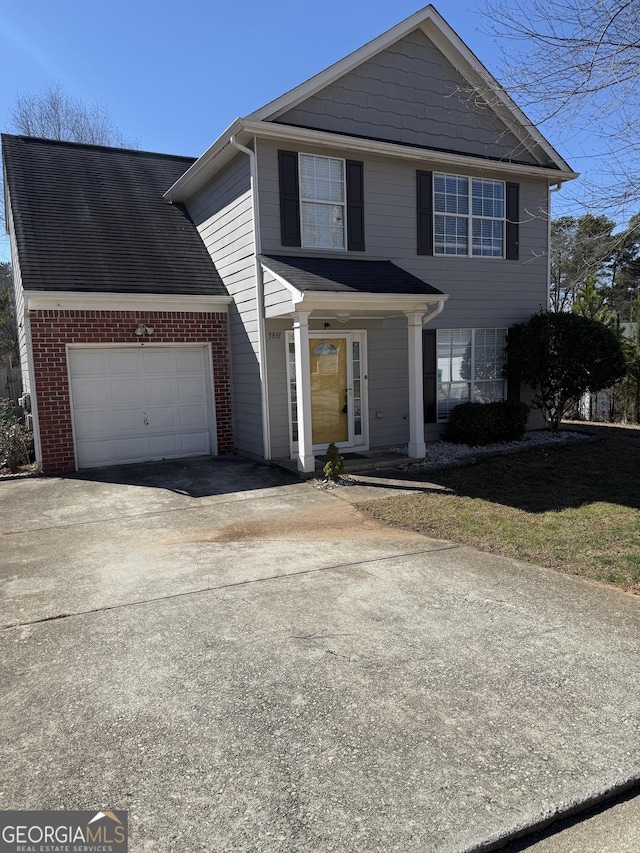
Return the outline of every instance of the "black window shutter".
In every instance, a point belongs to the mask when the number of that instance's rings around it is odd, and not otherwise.
[[[508,375],[507,380],[507,394],[506,399],[511,402],[520,402],[521,398],[521,388],[519,378],[512,375]]]
[[[280,204],[281,242],[283,246],[301,246],[299,194],[298,159],[297,152],[278,150]]]
[[[506,259],[511,260],[519,260],[519,183],[506,182]]]
[[[346,160],[346,190],[347,212],[347,246],[350,251],[365,251],[364,223],[364,199],[363,176],[363,163],[359,161]]]
[[[507,356],[506,371],[505,370],[507,388],[506,399],[512,402],[520,402],[521,398],[521,384],[520,377],[513,368],[511,368]]]
[[[425,423],[437,423],[437,361],[436,338],[436,330],[429,330],[423,330],[423,388],[424,410],[424,419]]]
[[[433,179],[431,171],[417,171],[417,255],[433,255],[433,212],[432,193]]]

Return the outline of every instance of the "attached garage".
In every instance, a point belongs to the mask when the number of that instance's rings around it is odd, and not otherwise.
[[[190,158],[25,137],[3,136],[3,156],[6,175],[7,222],[11,238],[16,299],[20,322],[20,347],[24,391],[30,394],[36,456],[45,475],[63,475],[81,468],[232,452],[234,448],[229,367],[228,310],[232,300],[185,206],[168,203],[163,195],[195,162]]]
[[[144,310],[150,299],[120,295],[114,299],[88,295],[69,297],[27,293],[27,315],[35,378],[32,399],[37,450],[45,474],[62,474],[83,468],[232,452],[233,440],[229,375],[227,297],[166,297],[154,299],[156,310],[189,305],[196,311]],[[154,330],[141,341],[136,330],[142,326]],[[129,310],[115,309],[114,305],[127,305]]]
[[[69,347],[68,358],[72,412],[77,464],[81,468],[201,455],[217,454],[217,447],[211,371],[206,368],[211,362],[210,347],[200,345],[171,346]]]

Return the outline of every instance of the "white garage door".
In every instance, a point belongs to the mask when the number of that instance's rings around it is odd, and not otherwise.
[[[212,390],[210,386],[207,348],[202,346],[148,347],[113,347],[100,348],[69,348],[69,367],[78,468],[209,454],[216,451],[211,412]]]

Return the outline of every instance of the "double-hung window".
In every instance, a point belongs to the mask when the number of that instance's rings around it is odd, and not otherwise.
[[[345,161],[338,158],[305,154],[299,154],[300,203],[302,246],[335,249],[345,249]]]
[[[437,255],[491,257],[504,258],[505,226],[505,183],[501,181],[460,176],[442,173],[433,173],[433,214],[434,234],[433,251]]]
[[[503,375],[506,329],[450,329],[452,330],[437,330],[437,421],[447,421],[452,408],[461,403],[471,401],[485,403],[504,399],[506,383]]]

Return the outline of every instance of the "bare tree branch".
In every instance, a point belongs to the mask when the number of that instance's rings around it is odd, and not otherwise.
[[[36,94],[26,93],[18,94],[14,105],[9,114],[10,130],[21,135],[90,144],[131,148],[138,148],[138,139],[126,138],[114,122],[105,107],[97,103],[87,106],[81,101],[67,94],[59,82],[49,82],[41,92]],[[0,177],[0,225],[4,227],[5,218],[3,186]]]
[[[488,31],[502,42],[502,79],[516,101],[548,135],[571,148],[580,132],[596,143],[608,174],[600,185],[594,185],[585,202],[592,208],[597,205],[626,218],[632,208],[640,203],[640,31],[640,0],[488,0]]]
[[[64,92],[59,83],[50,82],[42,92],[36,94],[22,93],[18,95],[9,116],[12,130],[23,135],[91,144],[133,148],[138,146],[137,140],[125,137],[113,121],[105,107],[97,103],[88,106]]]

